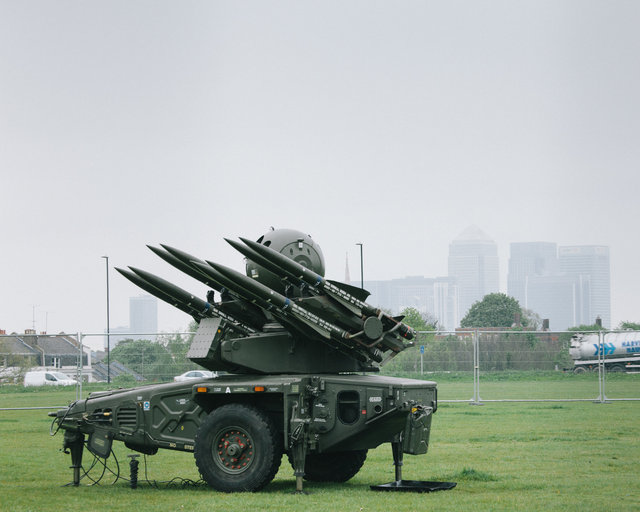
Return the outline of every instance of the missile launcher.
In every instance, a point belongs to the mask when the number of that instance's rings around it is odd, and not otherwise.
[[[365,461],[367,450],[384,443],[391,443],[397,480],[374,489],[424,491],[450,488],[456,484],[401,480],[402,454],[421,454],[427,451],[432,416],[437,408],[436,386],[434,382],[375,376],[383,364],[413,344],[414,330],[397,318],[366,302],[369,292],[324,277],[324,260],[321,249],[309,236],[295,230],[272,230],[254,242],[245,238],[226,241],[246,258],[246,274],[166,245],[148,248],[172,266],[211,288],[205,301],[155,275],[135,267],[116,270],[134,284],[193,317],[199,326],[186,357],[205,368],[222,372],[220,377],[184,383],[156,384],[132,389],[96,393],[51,415],[65,433],[64,448],[71,452],[74,482],[78,486],[84,445],[97,456],[108,457],[112,441],[123,441],[130,449],[151,455],[161,448],[193,452],[203,479],[218,491],[258,491],[272,480],[285,453],[293,466],[297,492],[301,492],[303,479],[315,481],[345,481],[355,475]]]

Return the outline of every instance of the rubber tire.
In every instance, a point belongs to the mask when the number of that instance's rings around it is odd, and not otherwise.
[[[261,410],[251,406],[242,404],[227,404],[212,411],[198,429],[195,439],[194,455],[198,469],[203,479],[214,489],[224,492],[256,492],[272,481],[280,466],[283,451],[282,442],[271,419]],[[224,461],[216,445],[226,433],[242,432],[247,446],[252,449],[248,466],[231,472],[222,468],[221,461]]]
[[[334,452],[315,454],[308,454],[305,461],[305,480],[315,482],[336,482],[341,483],[347,481],[357,474],[362,467],[366,459],[368,450],[358,450]],[[293,467],[292,457],[289,454],[289,460]]]

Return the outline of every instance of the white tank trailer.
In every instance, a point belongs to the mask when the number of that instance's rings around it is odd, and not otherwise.
[[[597,367],[599,360],[603,361],[607,371],[615,371],[640,372],[640,331],[629,331],[625,332],[613,332],[604,334],[601,341],[599,333],[577,334],[572,337],[570,349],[570,355],[574,361],[574,372],[578,373],[592,370]]]

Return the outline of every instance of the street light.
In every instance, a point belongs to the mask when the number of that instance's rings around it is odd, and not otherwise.
[[[356,243],[355,245],[361,246],[360,247],[360,264],[361,282],[361,289],[364,289],[363,272],[363,243]]]
[[[109,296],[109,271],[108,256],[101,256],[105,259],[106,267],[106,308],[107,330],[107,381],[110,385],[110,327]]]

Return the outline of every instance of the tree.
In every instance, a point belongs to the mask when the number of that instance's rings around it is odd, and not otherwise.
[[[8,381],[21,382],[26,372],[33,366],[38,364],[35,357],[27,355],[13,353],[9,337],[0,336],[0,382],[6,380]]]
[[[539,314],[530,309],[522,308],[522,323],[527,326],[535,330],[539,330],[542,326],[542,320]]]
[[[149,340],[136,340],[128,339],[120,342],[116,347],[111,350],[110,356],[112,361],[116,360],[130,369],[138,373],[151,380],[171,380],[176,373],[176,369],[173,358],[167,348],[160,343],[154,343]]]
[[[480,301],[473,304],[468,312],[460,323],[461,327],[510,327],[513,325],[516,315],[520,316],[523,326],[527,325],[527,318],[522,315],[522,310],[517,300],[502,293],[493,293],[487,295]]]
[[[400,315],[404,316],[403,322],[417,331],[433,331],[437,322],[425,315],[415,308],[411,307],[407,307],[400,312]]]
[[[188,330],[192,333],[183,335],[178,334],[168,335],[164,334],[157,337],[157,343],[165,347],[171,358],[173,365],[172,370],[176,375],[192,369],[199,368],[196,364],[190,361],[186,356],[190,347],[198,326],[197,322],[191,321]]]
[[[618,329],[623,330],[627,330],[640,331],[640,323],[633,322],[627,321],[622,321],[619,326]]]

